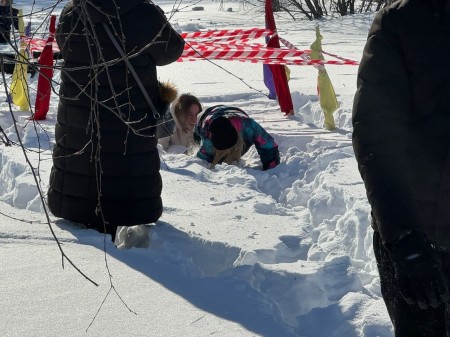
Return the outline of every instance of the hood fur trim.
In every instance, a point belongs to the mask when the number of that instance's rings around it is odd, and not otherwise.
[[[173,83],[169,82],[160,82],[159,85],[159,93],[162,100],[166,103],[172,103],[176,99],[178,95],[178,91],[176,87]]]

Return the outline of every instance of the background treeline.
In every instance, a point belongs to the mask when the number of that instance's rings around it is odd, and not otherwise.
[[[303,17],[310,19],[308,20],[320,19],[327,16],[338,15],[342,16],[360,13],[371,12],[375,12],[396,0],[272,0],[274,12],[287,12],[294,20]],[[256,0],[263,4],[265,0]],[[253,0],[252,2],[253,6],[255,4]],[[242,1],[246,2],[249,0],[244,0]]]

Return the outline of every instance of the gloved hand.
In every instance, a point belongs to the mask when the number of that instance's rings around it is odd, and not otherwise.
[[[398,286],[402,296],[408,304],[416,303],[420,308],[425,309],[431,307],[435,308],[443,303],[447,303],[449,299],[449,294],[448,283],[441,269],[441,265],[433,246],[424,234],[413,230],[388,247],[395,269],[397,277]]]

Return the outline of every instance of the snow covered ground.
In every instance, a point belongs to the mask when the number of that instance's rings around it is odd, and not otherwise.
[[[160,80],[172,80],[181,92],[189,92],[198,96],[205,107],[221,103],[234,105],[245,110],[275,137],[281,151],[281,165],[271,170],[263,172],[255,149],[244,156],[241,167],[218,165],[213,171],[201,159],[178,154],[162,153],[162,165],[164,214],[156,224],[150,225],[150,248],[119,250],[103,235],[50,215],[51,224],[64,252],[78,268],[99,286],[93,285],[65,261],[63,269],[61,253],[50,231],[32,172],[20,147],[0,145],[0,295],[3,304],[0,308],[0,336],[21,336],[168,336],[285,337],[388,337],[394,335],[381,296],[372,247],[369,209],[351,145],[351,108],[356,85],[357,66],[326,66],[341,105],[335,116],[337,128],[333,133],[323,129],[323,117],[316,93],[317,70],[311,66],[290,66],[290,84],[296,116],[286,117],[280,112],[276,101],[269,100],[262,79],[262,65],[227,61],[175,63],[158,69]],[[285,14],[276,15],[279,34],[301,49],[308,49],[315,38],[315,24],[320,26],[324,51],[356,60],[360,59],[373,14],[331,18],[318,22],[294,21]],[[41,192],[47,190],[58,98],[53,94],[48,119],[37,124],[29,121],[30,112],[21,112],[13,105],[15,125],[3,89],[0,93],[0,125],[11,140],[17,141],[19,137],[28,149],[26,154],[36,173]],[[183,32],[201,30],[264,27],[263,9],[243,5],[239,2],[225,2],[222,11],[218,2],[208,1],[194,4],[204,6],[204,11],[194,11],[185,3],[172,15],[173,2],[166,0],[159,2],[174,26]],[[44,9],[30,18],[34,30],[42,30],[49,10],[57,1],[36,1],[33,8],[29,1],[15,0],[15,6],[27,13]],[[31,101],[35,102],[36,76],[29,79]],[[58,14],[62,7],[62,2],[53,11]],[[57,71],[53,79],[60,80]]]

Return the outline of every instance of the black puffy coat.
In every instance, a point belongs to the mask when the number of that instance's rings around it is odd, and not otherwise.
[[[166,65],[177,60],[183,51],[184,41],[172,28],[159,8],[142,0],[74,0],[66,5],[61,15],[56,34],[56,38],[64,59],[64,64],[61,73],[60,99],[55,132],[55,142],[48,200],[49,209],[56,216],[87,225],[93,228],[102,228],[104,223],[112,229],[119,225],[126,226],[155,222],[162,214],[160,163],[157,148],[157,139],[153,138],[155,120],[146,100],[123,61],[118,61],[119,54],[101,23],[106,22],[128,55],[129,59],[158,110],[162,111],[167,105],[159,98],[156,66]]]
[[[450,249],[450,17],[450,8],[445,11],[446,0],[403,0],[396,3],[378,13],[371,28],[358,73],[358,88],[355,96],[353,112],[353,144],[360,171],[365,184],[369,201],[371,205],[374,225],[385,243],[393,242],[402,234],[410,230],[416,230],[426,233],[429,238],[443,248]]]
[[[0,6],[0,43],[6,43],[10,41],[11,29],[11,25],[13,24],[15,29],[18,30],[18,9],[15,8],[8,4],[9,5]]]

